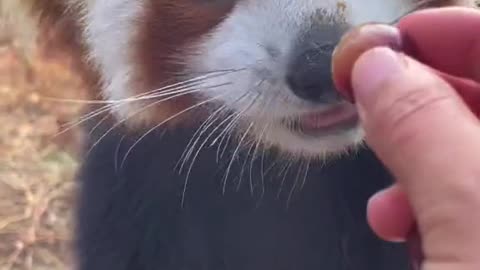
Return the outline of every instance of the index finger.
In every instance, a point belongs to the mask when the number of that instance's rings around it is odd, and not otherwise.
[[[455,76],[471,79],[476,81],[480,81],[480,11],[474,8],[456,7],[447,7],[425,10],[413,13],[401,19],[397,26],[405,40],[407,53],[421,62],[436,69]]]

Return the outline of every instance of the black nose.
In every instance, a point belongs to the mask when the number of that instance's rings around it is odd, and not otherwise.
[[[331,74],[331,63],[333,51],[341,36],[345,31],[346,27],[338,25],[330,25],[326,26],[319,26],[311,29],[302,37],[294,48],[292,52],[286,76],[286,81],[292,92],[300,98],[312,102],[329,102],[340,99],[340,96],[335,89]]]
[[[314,102],[327,101],[326,99],[330,99],[335,96],[333,81],[331,75],[331,57],[334,45],[326,44],[318,48],[306,50],[295,59],[289,68],[286,79],[289,86],[295,95],[303,99]]]

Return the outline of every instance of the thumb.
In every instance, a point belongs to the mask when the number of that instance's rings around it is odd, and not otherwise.
[[[373,150],[391,171],[405,191],[413,210],[422,238],[427,263],[450,263],[454,260],[471,261],[479,262],[478,251],[480,247],[480,171],[480,127],[478,120],[450,85],[422,64],[407,56],[393,51],[387,48],[379,47],[365,52],[355,63],[352,73],[352,84],[355,98],[366,135],[366,140]]]

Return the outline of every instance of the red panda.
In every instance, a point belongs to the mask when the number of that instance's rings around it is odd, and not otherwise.
[[[218,1],[186,0],[164,1],[92,1],[80,0],[48,1],[36,0],[32,9],[42,13],[44,25],[50,28],[52,23],[63,28],[63,44],[84,60],[82,71],[90,81],[94,81],[104,99],[112,102],[131,99],[135,96],[144,94],[143,98],[113,106],[112,113],[131,126],[148,128],[166,120],[164,127],[180,122],[206,120],[202,110],[188,108],[200,101],[212,99],[206,107],[212,108],[223,105],[243,115],[237,130],[248,131],[250,137],[260,140],[267,147],[274,147],[297,156],[316,157],[338,152],[361,142],[362,132],[357,123],[354,108],[337,97],[329,75],[329,51],[344,31],[353,25],[369,21],[389,22],[418,6],[472,5],[472,0],[430,1],[421,0],[357,1],[283,1],[270,1],[226,0]],[[177,96],[154,105],[146,93],[155,90],[158,94],[162,88],[171,90]],[[184,109],[185,113],[169,119]],[[183,84],[175,87],[174,82]],[[192,89],[193,80],[196,90]]]
[[[336,93],[330,75],[331,52],[343,33],[353,26],[367,22],[391,22],[413,9],[447,5],[474,6],[470,0],[433,1],[411,0],[94,0],[36,0],[31,11],[38,15],[41,28],[60,27],[55,43],[77,57],[78,71],[108,105],[96,111],[111,114],[114,121],[102,123],[102,119],[91,124],[90,147],[79,176],[83,186],[78,214],[78,257],[80,270],[113,269],[136,270],[163,269],[310,269],[354,270],[408,269],[404,246],[384,243],[374,237],[366,224],[364,209],[369,195],[390,183],[391,179],[379,162],[361,145],[363,134],[355,108]],[[357,151],[332,160],[328,156],[343,153],[350,149]],[[186,176],[177,174],[178,164]],[[188,159],[197,160],[195,165],[188,163]]]

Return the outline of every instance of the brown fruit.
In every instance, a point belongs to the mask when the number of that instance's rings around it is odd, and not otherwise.
[[[337,89],[347,100],[353,102],[352,88],[351,83],[351,73],[355,62],[364,52],[375,47],[382,46],[386,46],[398,51],[402,50],[402,40],[401,35],[398,29],[392,26],[384,24],[365,24],[351,30],[344,35],[334,50],[332,57],[332,76]]]

